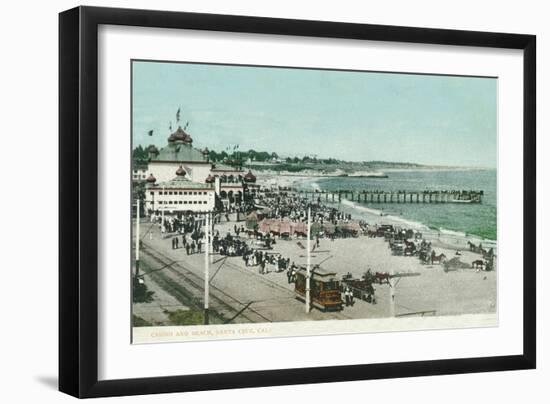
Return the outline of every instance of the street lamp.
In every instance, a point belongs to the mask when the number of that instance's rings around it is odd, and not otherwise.
[[[205,230],[205,258],[204,293],[204,324],[207,325],[209,324],[209,282],[210,284],[209,275],[209,261],[210,243],[209,239],[210,227],[210,212],[205,212],[206,217]]]
[[[139,195],[137,199],[136,212],[136,230],[135,239],[136,259],[135,263],[136,271],[136,275],[134,276],[138,277],[139,275],[139,269],[140,241],[140,202]]]

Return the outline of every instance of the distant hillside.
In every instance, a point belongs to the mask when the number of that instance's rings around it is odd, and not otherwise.
[[[385,169],[400,169],[431,168],[429,166],[408,162],[394,162],[377,160],[358,162],[341,160],[333,158],[318,158],[317,156],[289,157],[280,157],[276,152],[258,151],[251,149],[246,151],[240,150],[236,145],[231,151],[225,150],[220,151],[210,150],[208,155],[209,159],[212,163],[221,163],[232,165],[247,167],[261,171],[263,170],[297,172],[307,170],[311,170],[329,173],[337,171],[342,171],[345,173],[351,173],[357,171],[373,171]],[[133,151],[134,162],[139,165],[146,163],[148,159],[146,148],[139,145]]]

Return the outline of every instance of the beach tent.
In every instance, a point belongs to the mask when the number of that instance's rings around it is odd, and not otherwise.
[[[336,226],[330,223],[325,223],[323,226],[324,232],[330,235],[331,235],[335,233],[335,228]]]
[[[246,218],[246,225],[247,229],[254,229],[257,227],[258,223],[258,216],[256,212],[254,211],[252,211]]]
[[[359,234],[362,230],[360,226],[357,222],[351,222],[344,224],[342,227],[349,231],[356,232]]]
[[[270,228],[271,220],[267,219],[265,219],[260,222],[259,223],[258,231],[259,231],[262,233],[266,234],[270,232]]]
[[[307,234],[307,228],[306,223],[300,222],[296,222],[291,224],[291,227],[293,234],[299,233],[304,235]]]
[[[280,235],[290,235],[291,233],[291,223],[287,221],[285,221],[280,224]]]
[[[322,231],[322,225],[319,223],[315,222],[311,224],[311,237],[314,238],[318,236]]]
[[[276,234],[280,234],[280,230],[281,222],[277,220],[270,222],[270,232]]]

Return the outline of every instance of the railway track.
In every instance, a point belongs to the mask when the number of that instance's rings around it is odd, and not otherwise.
[[[145,256],[164,267],[161,271],[151,271],[144,275],[151,276],[162,287],[184,304],[191,305],[198,309],[203,309],[202,304],[204,296],[204,278],[196,274],[179,262],[175,262],[169,257],[144,245],[141,251]],[[218,315],[220,322],[225,322],[229,319],[235,322],[242,323],[259,323],[272,322],[272,320],[250,306],[252,302],[243,302],[220,289],[210,284],[210,311]]]
[[[184,304],[191,302],[195,309],[203,309],[204,289],[204,278],[192,271],[180,262],[174,262],[173,259],[162,253],[149,247],[144,243],[142,250],[146,255],[157,262],[163,269],[159,271],[152,271],[149,275],[166,290]],[[210,310],[219,314],[220,322],[225,322],[229,319],[235,323],[258,323],[273,322],[274,320],[252,307],[252,303],[263,303],[266,299],[252,301],[244,301],[233,296],[212,284],[211,277],[210,290]],[[226,269],[238,272],[243,275],[253,284],[259,283],[278,292],[290,300],[294,300],[296,296],[294,291],[250,270],[245,269],[227,260],[222,265]],[[352,319],[353,317],[347,315],[342,312],[332,312],[323,314],[324,319]]]
[[[294,291],[284,287],[277,283],[253,272],[242,268],[237,265],[230,262],[225,262],[224,266],[245,275],[247,278],[251,279],[251,282],[261,283],[273,289],[280,291],[286,295],[289,299],[293,299],[297,296]],[[352,319],[352,317],[346,315],[342,312],[333,312],[331,313],[325,313],[328,319]]]

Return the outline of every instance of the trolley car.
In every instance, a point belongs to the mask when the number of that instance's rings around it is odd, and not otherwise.
[[[324,311],[333,310],[342,310],[343,306],[340,289],[340,282],[336,277],[336,273],[332,272],[327,272],[319,268],[316,268],[311,271],[310,278],[310,297],[311,305]],[[306,279],[307,273],[305,268],[300,268],[296,274],[295,287],[296,297],[301,300],[305,300],[306,294]]]

